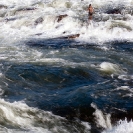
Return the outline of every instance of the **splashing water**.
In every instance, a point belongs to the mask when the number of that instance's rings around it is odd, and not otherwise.
[[[121,1],[117,0],[83,0],[79,1],[71,0],[16,0],[5,0],[0,2],[0,45],[0,132],[6,133],[8,132],[19,133],[82,133],[96,132],[111,133],[131,133],[133,123],[129,120],[133,119],[132,111],[133,105],[133,80],[133,61],[133,35],[133,7],[132,9],[133,1],[131,0],[125,0]],[[88,13],[87,8],[90,3],[94,8],[93,20],[89,24],[88,19]]]

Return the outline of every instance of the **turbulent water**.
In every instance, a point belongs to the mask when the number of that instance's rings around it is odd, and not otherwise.
[[[126,133],[133,133],[133,55],[133,0],[125,0],[121,1],[115,0],[34,0],[0,0],[0,133]],[[89,22],[87,8],[90,2],[94,8],[93,20]],[[79,35],[74,39],[72,35]]]

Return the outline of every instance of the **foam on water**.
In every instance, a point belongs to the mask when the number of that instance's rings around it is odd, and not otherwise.
[[[124,80],[125,81],[132,80],[133,79],[133,75],[121,75],[117,78]]]
[[[24,103],[20,102],[16,102],[10,103],[2,99],[0,99],[0,118],[0,123],[3,123],[3,125],[11,126],[14,129],[7,129],[3,126],[4,127],[0,126],[0,131],[7,132],[18,132],[37,133],[47,133],[60,132],[60,131],[64,133],[72,132],[76,129],[71,129],[73,128],[72,126],[70,130],[68,127],[70,126],[67,127],[68,123],[67,122],[65,127],[65,125],[66,119],[61,117],[57,116],[54,115],[50,112],[43,111],[36,108],[33,108],[28,106]],[[82,122],[81,125],[85,127],[87,132],[89,131],[91,127],[90,126],[88,123],[84,122]]]
[[[133,123],[131,119],[131,121],[127,121],[126,117],[125,120],[119,120],[116,125],[112,125],[111,122],[111,115],[109,114],[104,114],[101,110],[100,111],[94,103],[91,104],[91,105],[95,110],[96,111],[92,114],[95,116],[96,123],[98,127],[100,127],[104,128],[104,132],[103,130],[102,133],[126,133],[124,132],[128,133],[132,133],[133,131]]]
[[[64,52],[61,56],[59,50],[54,50],[50,52],[47,50],[45,51],[27,47],[25,42],[29,40],[42,39],[49,39],[63,37],[74,34],[81,34],[75,41],[90,44],[96,44],[103,49],[107,50],[105,43],[115,41],[133,41],[133,19],[132,10],[133,0],[125,0],[121,1],[117,0],[86,0],[82,1],[68,0],[24,0],[5,0],[0,2],[0,29],[1,33],[0,36],[0,59],[1,61],[17,63],[37,63],[39,62],[44,63],[55,64],[54,63],[67,66],[76,67],[80,66],[85,67],[93,66],[94,68],[98,68],[100,72],[119,75],[118,79],[125,81],[133,80],[133,76],[126,75],[126,73],[120,65],[113,63],[100,61],[99,65],[94,65],[90,63],[82,61],[76,63],[70,59],[65,59]],[[72,132],[71,127],[67,127],[68,121],[62,117],[56,116],[49,112],[43,111],[36,108],[32,108],[25,104],[26,103],[18,102],[10,103],[0,98],[0,123],[4,126],[0,126],[0,131],[5,132],[19,133],[23,132],[32,133],[49,133],[62,131],[63,133]],[[95,118],[97,127],[103,128],[106,130],[102,133],[133,133],[133,121],[128,122],[127,120],[118,122],[117,126],[112,126],[110,118],[110,114],[105,114],[100,110],[98,109],[96,105],[92,104],[92,106],[96,111],[92,114]],[[89,25],[88,20],[88,13],[86,10],[90,2],[95,9],[92,22]],[[132,96],[132,88],[128,86],[124,86],[117,87],[116,90],[125,90],[130,92],[122,97],[128,95]],[[118,8],[122,9],[121,14],[107,14],[108,9]],[[81,126],[82,124],[89,133],[91,126],[87,123],[81,122]],[[57,22],[59,15],[63,15],[65,14],[69,15],[64,18],[59,22]],[[0,94],[1,96],[4,92],[0,85]],[[89,58],[79,53],[77,53],[79,56]],[[0,71],[0,78],[5,74]],[[69,51],[70,52],[74,52],[77,50]],[[8,129],[4,127],[10,127]],[[73,129],[76,128],[72,126]]]
[[[132,120],[128,122],[126,119],[123,121],[121,120],[117,123],[118,124],[110,129],[104,131],[101,133],[132,133],[133,131],[133,124]]]
[[[123,69],[122,71],[122,67],[121,69],[118,65],[112,63],[106,62],[102,62],[100,65],[100,69],[105,72],[107,72],[113,74],[119,74],[126,73]]]
[[[111,117],[110,114],[108,114],[104,115],[102,111],[98,109],[96,105],[93,103],[91,105],[95,110],[96,111],[92,114],[95,116],[97,126],[100,127],[107,129],[108,127],[108,129],[112,128],[110,117]]]
[[[129,40],[129,41],[133,40],[132,35],[133,24],[132,21],[132,15],[129,14],[128,16],[124,15],[109,15],[108,14],[109,18],[107,21],[100,20],[102,21],[98,22],[93,21],[91,25],[88,25],[88,17],[86,9],[88,4],[92,3],[94,7],[95,8],[99,10],[95,12],[94,17],[100,13],[100,17],[101,15],[103,19],[106,14],[100,10],[104,9],[106,4],[107,7],[114,4],[114,7],[121,7],[121,4],[122,5],[129,7],[129,5],[133,1],[127,0],[129,1],[123,1],[121,2],[117,0],[113,1],[108,0],[110,1],[101,0],[97,1],[93,0],[89,1],[80,1],[76,2],[72,0],[68,1],[64,1],[60,0],[56,1],[33,1],[35,0],[25,1],[27,0],[22,1],[14,0],[16,1],[10,0],[6,0],[0,3],[5,6],[7,6],[7,9],[1,9],[2,12],[4,10],[5,14],[1,19],[1,24],[0,28],[2,31],[5,41],[8,41],[8,38],[12,38],[10,41],[12,40],[17,41],[23,40],[23,38],[28,38],[29,36],[33,38],[35,37],[34,34],[39,33],[46,33],[41,35],[44,36],[48,38],[52,36],[53,37],[57,37],[63,36],[63,31],[67,34],[79,33],[80,35],[79,40],[83,41],[83,40],[90,43],[96,42],[98,43],[115,40]],[[68,14],[68,17],[64,18],[61,22],[57,23],[57,15]],[[33,25],[35,24],[35,20],[40,17],[43,18],[43,22],[37,25]],[[41,2],[44,6],[45,4],[45,7],[40,7],[36,6]],[[118,20],[119,16],[121,16],[123,20]],[[26,10],[29,8],[27,7],[32,7],[31,10]],[[7,38],[4,37],[7,36]],[[123,19],[125,18],[126,20]],[[124,35],[126,34],[127,36]]]
[[[129,86],[121,86],[113,90],[116,91],[123,91],[124,93],[123,92],[122,97],[132,97],[133,95],[133,91],[131,87]]]

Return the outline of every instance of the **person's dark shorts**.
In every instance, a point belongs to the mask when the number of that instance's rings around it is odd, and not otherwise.
[[[89,13],[89,16],[92,16],[93,14],[94,13]]]

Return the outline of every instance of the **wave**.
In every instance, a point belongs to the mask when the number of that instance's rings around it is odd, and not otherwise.
[[[15,132],[40,133],[56,133],[61,132],[65,133],[72,132],[78,132],[79,130],[85,133],[88,133],[91,128],[89,124],[85,122],[81,122],[81,124],[77,122],[76,124],[76,122],[72,124],[71,122],[69,125],[69,121],[66,120],[66,119],[59,116],[54,115],[50,112],[48,112],[31,107],[27,106],[26,104],[21,102],[17,102],[9,103],[2,99],[0,99],[0,120],[0,124],[3,126],[0,126],[0,130],[4,132]],[[7,126],[8,128],[8,129],[6,128]],[[77,127],[79,126],[80,128]]]
[[[133,124],[132,120],[128,122],[126,119],[122,121],[121,119],[117,124],[117,125],[110,129],[104,131],[101,133],[123,133],[127,132],[128,133],[132,133],[133,131]]]

